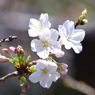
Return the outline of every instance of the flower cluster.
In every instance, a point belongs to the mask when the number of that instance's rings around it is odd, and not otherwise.
[[[63,24],[58,26],[58,30],[54,29],[51,28],[51,24],[49,20],[49,17],[47,13],[43,14],[41,14],[39,20],[33,19],[35,18],[30,19],[29,25],[30,29],[28,31],[29,36],[32,37],[37,37],[38,35],[38,39],[33,39],[31,42],[31,48],[33,52],[37,52],[37,55],[42,59],[36,60],[35,72],[33,73],[29,76],[29,80],[34,83],[40,82],[40,85],[45,88],[49,88],[51,85],[53,80],[55,82],[59,77],[60,79],[60,74],[56,71],[59,70],[62,74],[66,74],[68,70],[67,69],[68,65],[64,63],[59,63],[54,60],[52,56],[53,55],[54,55],[58,58],[64,56],[65,52],[61,50],[63,44],[67,50],[72,48],[75,52],[76,53],[80,53],[82,50],[82,46],[80,42],[84,39],[85,33],[86,32],[82,29],[76,29],[75,26],[74,22],[68,20],[63,23]]]

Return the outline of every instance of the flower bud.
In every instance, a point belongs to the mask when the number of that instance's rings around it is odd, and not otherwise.
[[[86,17],[87,13],[87,9],[85,9],[82,11],[82,15],[85,15]]]
[[[67,73],[68,71],[67,67],[68,69],[68,65],[64,63],[61,63],[61,68],[62,66],[63,70],[61,70],[61,74],[63,74],[63,75]]]
[[[30,63],[31,59],[31,56],[29,55],[26,60],[26,63]]]
[[[68,67],[68,65],[64,63],[60,63],[63,65],[61,65],[63,69],[67,69]]]
[[[20,79],[20,86],[24,86],[22,85],[25,84],[27,82],[25,77],[23,76],[21,76]]]
[[[28,71],[32,73],[38,70],[35,69],[35,66],[37,65],[33,65],[30,67],[28,67]]]
[[[58,58],[63,57],[65,53],[62,51],[60,50],[54,55]]]
[[[61,71],[61,75],[62,73],[63,75],[67,73],[68,71],[68,69],[63,69],[65,70]]]
[[[0,55],[0,62],[9,62],[9,59],[4,56]]]
[[[58,67],[62,75],[63,73],[63,75],[66,74],[68,72],[68,68],[67,70],[68,66],[68,65],[64,63],[58,63]]]
[[[25,89],[29,88],[30,86],[28,82],[27,82],[23,84],[22,88]]]
[[[80,23],[80,25],[84,25],[88,23],[88,20],[87,19],[83,19]]]
[[[12,51],[10,52],[17,53],[17,49],[14,47],[10,47],[8,48]]]
[[[17,50],[17,55],[20,56],[24,56],[24,51],[22,47],[23,46],[18,45]]]
[[[3,48],[2,51],[4,54],[11,55],[7,48]]]

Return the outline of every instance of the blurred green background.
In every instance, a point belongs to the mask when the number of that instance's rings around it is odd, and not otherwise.
[[[39,18],[41,13],[48,13],[49,15],[50,21],[52,25],[52,28],[58,29],[58,25],[62,25],[65,20],[70,20],[76,22],[77,19],[80,15],[82,11],[82,10],[86,8],[88,11],[87,18],[89,22],[89,23],[83,26],[79,26],[76,28],[80,28],[85,30],[86,32],[86,36],[83,42],[82,41],[83,47],[83,51],[79,54],[78,55],[73,52],[75,51],[71,50],[67,51],[67,50],[63,48],[66,54],[65,55],[63,58],[57,59],[56,60],[60,62],[67,63],[69,66],[68,70],[69,68],[68,74],[74,78],[79,81],[83,81],[94,88],[95,88],[95,0],[0,0],[0,39],[1,39],[10,35],[14,35],[18,36],[18,39],[8,43],[3,43],[1,47],[0,48],[0,52],[2,48],[8,48],[9,46],[13,46],[17,47],[17,45],[21,45],[24,48],[25,52],[25,57],[29,55],[32,55],[32,60],[34,60],[38,58],[35,53],[32,52],[30,47],[30,43],[32,39],[33,38],[30,38],[27,31],[28,31],[29,27],[29,22],[30,18],[40,19]],[[63,81],[59,79],[55,84],[54,82],[49,90],[45,89],[43,89],[39,84],[35,84],[28,82],[32,85],[31,86],[27,91],[27,95],[87,95],[75,90],[74,90],[70,88],[62,82]],[[19,87],[19,82],[16,76],[15,78],[10,78],[0,83],[0,95],[20,95],[21,89],[20,85]],[[1,77],[15,70],[14,66],[10,63],[0,63],[0,77]],[[91,94],[88,95],[95,95],[95,93]]]

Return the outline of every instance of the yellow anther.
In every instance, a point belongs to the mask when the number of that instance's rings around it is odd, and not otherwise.
[[[67,38],[67,40],[70,40],[71,39],[71,35],[68,35]]]
[[[44,29],[44,26],[43,25],[39,25],[39,29]]]
[[[42,69],[42,73],[44,74],[48,74],[48,70],[46,69]]]
[[[43,44],[45,46],[49,46],[51,44],[47,41],[44,41]]]

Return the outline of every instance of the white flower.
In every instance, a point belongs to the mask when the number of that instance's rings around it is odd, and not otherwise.
[[[37,60],[36,71],[37,69],[37,71],[33,73],[29,76],[29,80],[34,83],[40,82],[40,85],[45,88],[49,88],[51,85],[53,80],[55,83],[60,76],[60,75],[57,71],[56,73],[57,67],[57,66],[54,62],[43,60]]]
[[[63,25],[59,25],[58,30],[59,30],[59,34],[61,38],[59,39],[62,41],[60,41],[64,46],[65,44],[65,48],[67,49],[71,49],[71,46],[73,48],[76,53],[80,53],[82,50],[82,46],[80,42],[84,39],[85,33],[86,32],[82,29],[74,29],[74,23],[75,22],[71,21],[68,20],[64,22]]]
[[[35,52],[37,52],[37,55],[41,58],[48,58],[48,56],[50,52],[54,54],[56,54],[57,51],[61,49],[61,47],[57,40],[58,38],[58,31],[57,31],[54,29],[48,30],[50,29],[46,29],[43,31],[44,32],[39,35],[40,40],[36,39],[33,39],[31,43],[31,49]]]
[[[29,25],[30,29],[28,30],[29,36],[34,37],[38,36],[45,28],[50,28],[51,26],[51,24],[48,19],[48,14],[47,13],[43,14],[43,12],[40,16],[39,20],[33,19],[35,18],[30,19]]]

